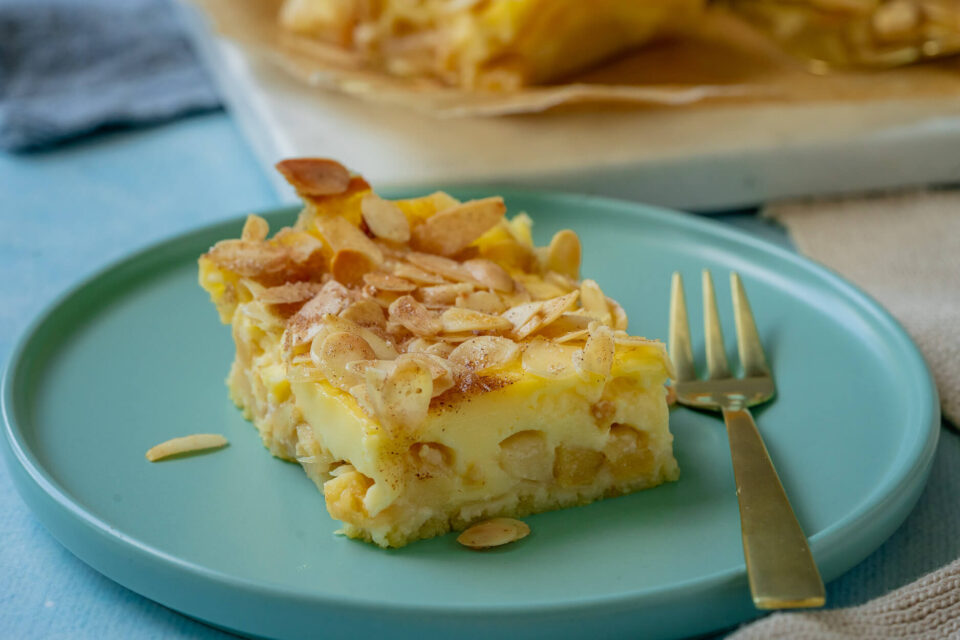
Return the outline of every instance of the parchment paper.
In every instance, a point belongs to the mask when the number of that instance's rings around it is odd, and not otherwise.
[[[538,112],[562,106],[589,103],[621,103],[673,107],[754,102],[779,103],[897,99],[960,96],[960,59],[952,58],[903,68],[869,72],[839,72],[821,76],[810,73],[801,61],[788,57],[750,27],[718,9],[711,10],[689,35],[651,45],[560,83],[526,88],[511,92],[473,92],[452,88],[430,78],[399,78],[369,67],[351,52],[281,30],[276,18],[282,0],[191,0],[209,15],[217,31],[246,48],[266,57],[304,83],[373,101],[407,107],[439,117],[490,116]]]

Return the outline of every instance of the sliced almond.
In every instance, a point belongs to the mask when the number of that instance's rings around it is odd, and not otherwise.
[[[441,318],[444,333],[456,333],[476,331],[507,331],[513,328],[512,322],[508,319],[500,316],[492,315],[465,308],[452,307],[442,313]]]
[[[425,348],[422,352],[435,355],[446,360],[454,349],[453,345],[446,342],[437,342]]]
[[[440,256],[417,252],[410,252],[407,256],[407,260],[415,266],[443,277],[458,282],[475,282],[474,278],[466,268],[460,263],[454,260]]]
[[[554,321],[537,332],[537,334],[556,341],[562,337],[572,334],[579,334],[586,335],[587,330],[591,323],[597,320],[582,313],[582,309],[572,311],[563,313]],[[575,338],[566,338],[569,340]]]
[[[513,325],[513,338],[523,339],[542,327],[549,325],[556,320],[565,312],[570,310],[576,302],[580,291],[574,291],[568,294],[550,300],[528,303],[511,308],[502,314],[504,318],[510,320]]]
[[[603,323],[609,326],[613,326],[613,318],[606,297],[600,287],[594,280],[586,279],[581,283],[580,290],[580,302],[583,310],[586,314]]]
[[[322,370],[329,381],[339,388],[346,390],[361,382],[360,377],[348,371],[346,366],[351,362],[375,358],[375,353],[371,346],[361,337],[357,334],[345,332],[335,332],[326,336],[319,352],[317,366]]]
[[[380,272],[371,272],[364,275],[363,280],[366,284],[383,291],[402,292],[410,292],[415,290],[418,286],[408,280],[401,278],[397,276]]]
[[[366,253],[352,249],[343,249],[336,252],[331,263],[331,272],[335,280],[346,286],[359,287],[363,285],[365,281],[364,277],[377,268],[377,263]]]
[[[281,161],[275,165],[278,170],[299,194],[306,196],[320,196],[340,194],[346,191],[350,183],[350,175],[348,170],[337,162],[329,159],[315,158],[294,158]]]
[[[324,325],[324,334],[336,331],[343,331],[356,334],[363,338],[373,349],[378,359],[391,360],[397,357],[398,353],[394,345],[382,336],[382,332],[376,331],[370,328],[361,326],[344,318],[333,316],[325,316],[323,321]]]
[[[581,243],[576,233],[568,229],[563,229],[554,235],[549,246],[546,261],[546,268],[574,279],[578,279],[581,260]]]
[[[518,273],[516,276],[516,281],[521,284],[530,294],[536,300],[546,300],[568,294],[572,289],[568,286],[558,284],[550,281],[536,274],[526,274]]]
[[[398,363],[411,359],[416,360],[430,372],[433,385],[431,397],[435,397],[441,394],[445,391],[453,387],[455,379],[455,373],[453,365],[444,358],[439,356],[424,352],[411,353],[401,354],[397,359]]]
[[[352,322],[362,327],[376,327],[383,328],[386,324],[386,319],[382,308],[376,301],[369,299],[363,299],[350,304],[338,315],[344,319]]]
[[[365,382],[354,386],[347,391],[357,402],[361,409],[372,415],[375,413],[369,397],[367,393],[367,387]]]
[[[514,280],[510,276],[507,271],[497,264],[487,259],[472,259],[462,262],[463,266],[478,283],[485,287],[499,291],[510,292],[514,290],[515,286]]]
[[[614,331],[612,335],[615,343],[621,345],[637,347],[658,346],[662,344],[660,341],[637,336],[632,336],[628,335],[624,332],[618,331]]]
[[[490,291],[474,291],[459,295],[454,302],[455,306],[470,309],[489,314],[499,314],[506,310],[507,306],[499,295]]]
[[[223,447],[229,443],[224,436],[217,434],[194,434],[186,436],[170,439],[151,448],[146,452],[146,459],[152,463],[172,456],[195,451]]]
[[[539,337],[523,345],[522,366],[524,371],[540,377],[555,379],[568,377],[575,374],[573,356],[581,351],[571,346],[557,344]]]
[[[448,358],[451,362],[479,373],[492,369],[503,369],[516,359],[520,352],[519,346],[510,339],[498,336],[479,336],[470,339],[460,344],[449,353]]]
[[[368,227],[374,236],[390,241],[400,243],[408,242],[410,238],[410,226],[406,217],[397,205],[392,202],[383,199],[371,191],[363,197],[360,204],[362,216]]]
[[[269,233],[269,226],[266,220],[258,215],[249,214],[242,229],[241,239],[245,241],[257,242],[266,240]]]
[[[413,358],[396,363],[388,373],[373,366],[365,371],[366,394],[374,413],[391,432],[395,436],[402,432],[413,434],[427,417],[433,390],[432,376],[428,368]]]
[[[307,263],[318,252],[322,253],[324,246],[322,242],[309,232],[284,229],[275,236],[276,241],[281,239],[280,233],[283,233],[283,240],[286,244],[291,258],[298,264]]]
[[[413,230],[412,239],[414,246],[420,250],[435,254],[449,256],[457,253],[472,243],[501,220],[506,210],[503,200],[499,196],[462,203],[440,212],[428,218]]]
[[[321,290],[323,285],[313,282],[294,282],[272,287],[263,288],[254,294],[256,299],[265,304],[286,304],[298,302],[311,299]]]
[[[510,518],[494,518],[471,526],[458,536],[457,541],[461,544],[472,549],[480,550],[504,545],[526,537],[530,532],[529,526],[524,522]]]
[[[430,272],[408,263],[402,262],[398,262],[392,266],[392,272],[397,276],[409,280],[418,284],[441,284],[446,282],[444,278],[438,274]]]
[[[442,329],[442,325],[439,319],[422,304],[408,294],[399,298],[389,306],[389,319],[399,323],[415,335],[422,336],[430,336],[439,333]]]
[[[374,242],[357,227],[348,220],[338,215],[326,215],[315,218],[315,226],[323,238],[330,246],[334,253],[344,250],[352,250],[366,255],[376,265],[382,264],[384,260],[383,254],[378,245]]]
[[[426,304],[431,305],[436,305],[451,306],[455,304],[458,297],[471,292],[475,289],[474,285],[469,283],[448,283],[437,285],[422,287],[417,291],[417,297]]]
[[[344,309],[351,300],[350,292],[341,284],[331,279],[320,290],[315,296],[311,299],[293,316],[287,322],[287,326],[283,340],[285,349],[290,349],[311,340],[321,328],[322,318],[329,314],[335,315]]]
[[[286,249],[271,243],[257,242],[242,240],[224,240],[216,244],[205,256],[222,268],[234,272],[243,277],[254,278],[270,273],[281,271],[287,266],[289,259]]]
[[[575,358],[576,367],[581,374],[596,375],[605,378],[610,376],[614,360],[616,346],[612,332],[608,326],[593,322],[589,329],[589,336],[582,350]]]
[[[585,341],[589,336],[589,331],[585,329],[572,331],[551,338],[555,343],[560,344],[569,343],[567,342]]]

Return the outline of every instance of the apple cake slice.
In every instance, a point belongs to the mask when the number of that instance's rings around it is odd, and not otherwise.
[[[662,343],[628,335],[625,311],[592,280],[579,280],[580,242],[573,231],[558,231],[547,248],[533,246],[530,219],[524,213],[507,220],[501,197],[461,202],[442,192],[393,202],[377,196],[365,181],[329,159],[291,159],[277,165],[307,202],[295,225],[269,236],[266,220],[250,215],[239,239],[222,240],[199,259],[199,279],[233,333],[237,352],[227,381],[232,398],[257,427],[266,446],[277,457],[298,461],[324,494],[328,511],[348,536],[396,547],[496,516],[517,516],[575,505],[654,486],[677,477],[664,385],[671,369]]]

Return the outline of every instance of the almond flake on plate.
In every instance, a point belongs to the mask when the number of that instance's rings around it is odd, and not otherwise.
[[[172,456],[190,452],[222,447],[228,444],[227,438],[219,434],[193,434],[186,436],[174,438],[154,446],[146,452],[146,459],[152,463]]]

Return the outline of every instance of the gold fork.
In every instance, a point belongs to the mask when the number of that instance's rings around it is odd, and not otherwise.
[[[730,273],[739,355],[745,377],[733,377],[728,366],[718,314],[712,278],[708,270],[703,270],[703,299],[708,379],[698,379],[694,366],[682,278],[678,272],[673,274],[670,312],[669,349],[676,377],[673,383],[678,403],[694,408],[722,412],[727,427],[739,504],[743,547],[751,593],[756,608],[763,609],[818,607],[825,603],[824,586],[804,535],[748,408],[769,401],[775,394],[775,386],[739,274]]]

